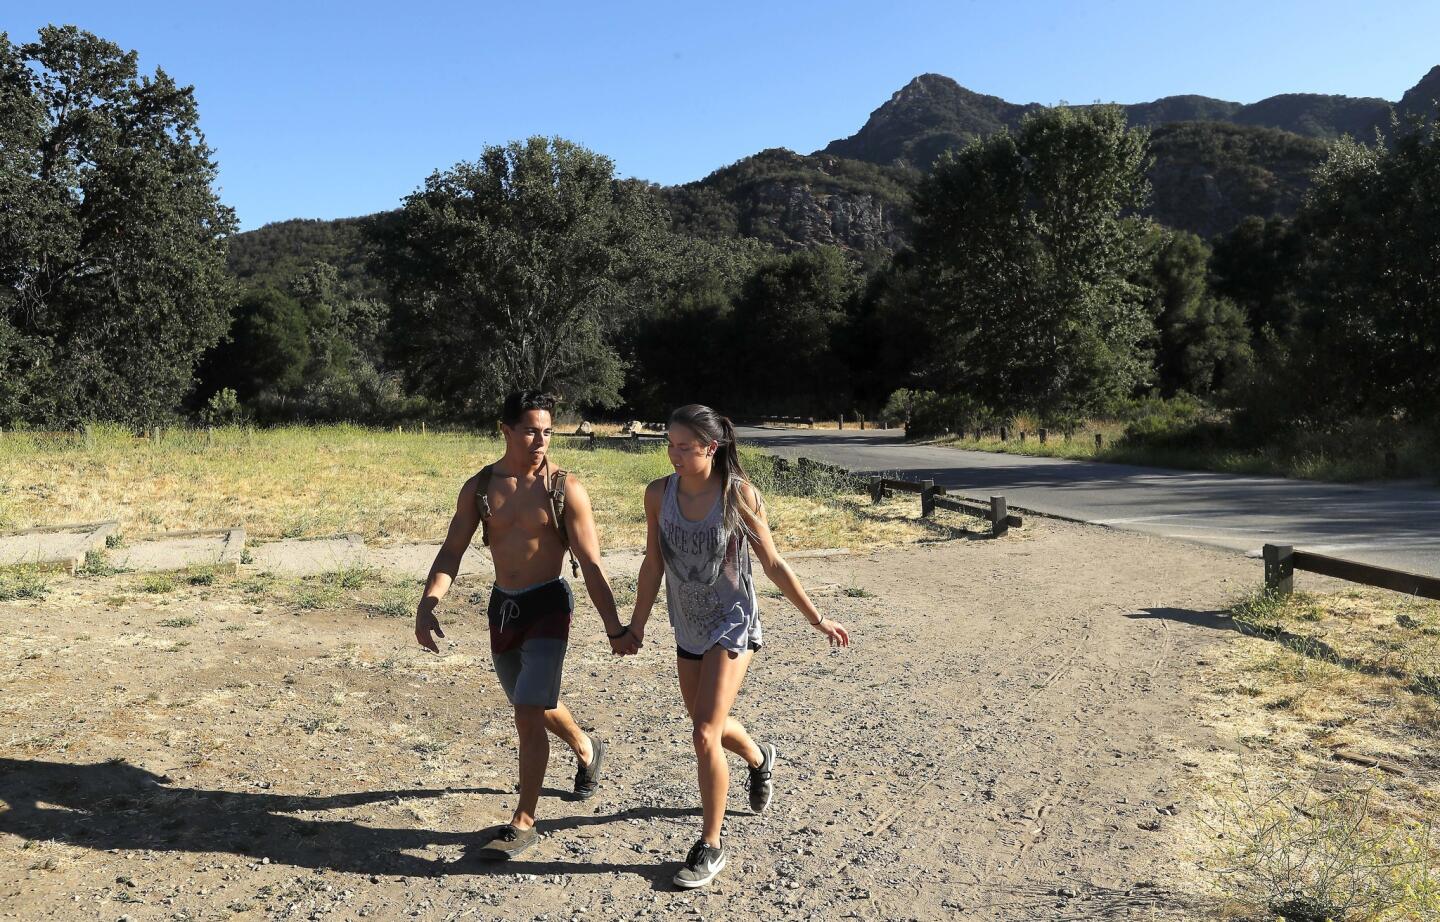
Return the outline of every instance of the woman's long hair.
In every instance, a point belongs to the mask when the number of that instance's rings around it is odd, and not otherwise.
[[[723,487],[722,501],[724,530],[727,536],[742,532],[748,537],[752,537],[741,516],[741,505],[744,501],[741,494],[741,485],[751,481],[741,465],[733,422],[706,405],[690,404],[674,410],[669,419],[670,425],[683,425],[691,429],[701,439],[718,443],[714,463],[722,479]],[[759,495],[757,490],[755,494],[758,504]]]

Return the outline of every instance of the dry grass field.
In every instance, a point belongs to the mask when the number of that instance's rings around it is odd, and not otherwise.
[[[499,439],[454,432],[398,432],[343,426],[264,429],[166,430],[157,444],[120,429],[95,428],[91,439],[38,437],[14,432],[0,434],[0,529],[117,519],[125,535],[242,525],[252,541],[355,533],[372,542],[441,539],[461,483],[504,450]],[[768,455],[746,451],[745,458],[766,497],[779,544],[792,550],[901,544],[952,537],[954,530],[921,521],[916,508],[873,511],[863,499],[830,483],[801,482],[773,475]],[[552,448],[553,461],[580,476],[592,495],[603,548],[636,548],[644,544],[643,493],[645,483],[670,471],[663,448],[652,444],[635,451],[586,450],[557,438]]]
[[[1328,592],[1277,598],[1260,593],[1243,598],[1231,611],[1244,636],[1235,636],[1219,650],[1200,689],[1199,707],[1225,747],[1194,756],[1209,769],[1192,829],[1192,847],[1214,876],[1232,917],[1304,920],[1440,920],[1440,750],[1440,604],[1326,581]]]

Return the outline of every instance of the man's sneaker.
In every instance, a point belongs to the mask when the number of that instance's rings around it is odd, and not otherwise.
[[[673,878],[673,883],[678,887],[684,889],[692,889],[705,886],[726,866],[726,855],[723,844],[718,848],[707,845],[702,839],[696,843],[688,853],[684,866]]]
[[[755,813],[763,813],[770,803],[773,793],[772,775],[778,752],[773,744],[767,743],[759,746],[763,759],[759,766],[750,766],[748,786],[750,806]]]
[[[596,737],[590,736],[592,752],[590,762],[577,768],[574,784],[574,800],[588,800],[597,790],[603,763],[605,747],[602,741]]]
[[[540,837],[534,827],[522,830],[510,823],[498,828],[496,835],[479,850],[478,855],[480,859],[491,861],[503,861],[512,859],[538,842]]]

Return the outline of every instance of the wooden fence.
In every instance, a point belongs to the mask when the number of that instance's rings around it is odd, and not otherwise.
[[[919,494],[922,517],[930,517],[936,508],[959,512],[990,521],[992,537],[1000,537],[1008,533],[1010,527],[1023,527],[1023,517],[1009,512],[1006,498],[1002,495],[991,496],[988,503],[961,496],[950,496],[946,487],[937,485],[930,479],[916,482],[880,477],[872,477],[869,482],[872,502],[879,503],[888,492],[901,492]]]
[[[1364,585],[1391,590],[1409,595],[1440,600],[1440,578],[1336,558],[1296,549],[1291,546],[1267,544],[1262,549],[1266,590],[1286,596],[1293,592],[1295,570],[1306,571]]]
[[[621,450],[636,450],[646,445],[663,444],[667,441],[666,435],[633,431],[629,435],[601,436],[594,433],[555,433],[552,438],[579,443],[579,447],[590,450],[601,447],[606,447]]]
[[[767,415],[749,416],[737,419],[749,424],[764,425],[776,423],[795,426],[805,425],[812,428],[823,427],[828,428],[829,422],[834,422],[837,429],[843,429],[847,418],[845,414],[840,414],[835,417],[830,417]],[[850,421],[860,429],[885,430],[892,428],[892,421],[886,418],[874,419],[867,419],[864,414],[857,413],[850,415]]]

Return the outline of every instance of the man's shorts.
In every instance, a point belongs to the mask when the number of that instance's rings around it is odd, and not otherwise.
[[[558,705],[563,666],[574,603],[570,587],[562,577],[521,590],[505,590],[496,586],[492,588],[488,609],[492,659],[497,676],[511,704],[517,706],[534,706],[552,710]]]

